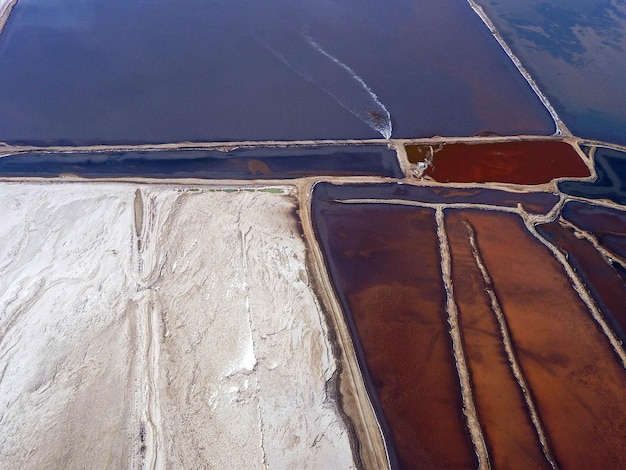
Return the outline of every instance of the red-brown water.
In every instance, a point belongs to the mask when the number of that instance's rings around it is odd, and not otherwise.
[[[316,200],[313,207],[315,227],[326,256],[331,276],[342,301],[347,319],[360,345],[362,365],[369,374],[371,386],[391,430],[399,461],[404,468],[476,468],[477,463],[463,417],[459,381],[455,365],[445,307],[445,293],[442,285],[436,224],[432,210],[402,206],[345,204]]]
[[[472,250],[465,211],[446,211],[445,226],[452,258],[452,279],[467,360],[472,381],[475,402],[489,451],[490,461],[495,468],[518,469],[551,468],[544,455],[520,386],[513,373],[503,342],[501,328],[486,290],[492,286],[486,283],[475,260]]]
[[[473,227],[480,252],[508,324],[514,347],[543,422],[554,454],[563,468],[616,468],[617,462],[622,462],[626,453],[624,434],[626,427],[626,401],[623,396],[626,385],[626,373],[605,336],[601,332],[561,266],[546,247],[539,243],[525,228],[520,218],[514,215],[475,211],[464,211],[463,216]]]
[[[563,177],[586,177],[590,175],[589,169],[571,145],[563,142],[548,141],[550,142],[526,141],[522,142],[482,143],[475,144],[457,143],[447,144],[434,153],[433,163],[423,174],[439,182],[471,183],[496,182],[522,184],[536,184],[547,183],[556,178]],[[406,146],[410,161],[422,157],[424,152],[418,147]]]
[[[617,208],[604,207],[593,204],[575,201],[570,201],[563,206],[562,215],[565,219],[571,222],[577,227],[587,231],[594,235],[600,244],[602,246],[610,251],[626,260],[626,213]]]

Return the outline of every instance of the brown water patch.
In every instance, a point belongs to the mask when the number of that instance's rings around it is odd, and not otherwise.
[[[425,161],[432,156],[433,151],[431,146],[427,145],[410,145],[406,147],[407,157],[410,163],[415,164]]]
[[[445,309],[445,294],[442,283],[436,224],[432,210],[382,204],[340,204],[317,198],[313,205],[315,228],[322,245],[332,278],[342,302],[361,362],[377,407],[390,427],[399,461],[404,468],[476,468],[477,462],[463,416],[459,382],[454,360]]]
[[[463,214],[459,211],[446,211],[445,226],[452,258],[452,279],[467,360],[472,381],[475,403],[489,451],[490,461],[495,468],[520,469],[537,468],[551,468],[545,457],[522,391],[509,363],[499,323],[486,290],[491,287],[481,273],[473,252]]]
[[[269,167],[266,163],[260,160],[256,159],[252,159],[248,161],[248,171],[253,175],[259,174],[266,175],[273,174]]]
[[[519,142],[482,143],[474,144],[459,143],[445,144],[441,150],[434,153],[432,165],[425,170],[424,176],[428,176],[439,182],[471,183],[496,182],[520,184],[543,184],[560,177],[586,177],[590,175],[589,169],[571,145],[564,142],[547,141],[549,142],[527,141]],[[413,154],[423,152],[407,145],[407,154],[410,160],[414,158]]]
[[[556,458],[564,468],[618,468],[626,466],[626,401],[623,396],[626,385],[626,375],[607,339],[596,325],[585,305],[571,286],[571,281],[550,251],[529,233],[518,216],[466,210],[464,217],[474,227],[479,248],[505,315],[517,355],[533,396]]]
[[[595,247],[587,240],[579,238],[575,235],[573,228],[562,227],[557,221],[538,226],[537,231],[559,247],[563,252],[567,254],[569,263],[573,266],[586,284],[596,303],[601,309],[622,340],[626,340],[624,332],[626,332],[626,285],[624,280],[612,266],[606,262]]]

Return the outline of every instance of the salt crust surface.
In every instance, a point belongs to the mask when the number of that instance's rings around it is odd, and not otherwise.
[[[353,468],[354,463],[345,423],[331,392],[336,367],[325,324],[308,281],[304,263],[305,249],[293,212],[296,202],[288,195],[260,192],[232,192],[109,184],[4,184],[0,184],[0,359],[0,460],[3,468],[263,468]],[[143,210],[140,227],[135,226],[136,197],[141,198]]]

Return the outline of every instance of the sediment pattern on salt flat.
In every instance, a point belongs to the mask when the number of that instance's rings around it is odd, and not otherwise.
[[[346,468],[352,464],[346,430],[326,389],[336,370],[323,322],[308,284],[304,263],[304,248],[294,216],[294,201],[282,195],[250,193],[182,193],[148,190],[143,212],[161,217],[145,231],[143,281],[153,292],[161,330],[153,333],[160,336],[161,375],[157,380],[162,410],[162,435],[166,444],[167,466],[180,464],[195,468],[208,460],[218,467],[278,466],[282,468],[331,465]],[[207,448],[204,456],[198,451]]]
[[[136,337],[130,299],[134,288],[132,258],[132,192],[119,187],[94,190],[63,185],[43,186],[3,184],[0,194],[0,212],[3,222],[0,226],[0,382],[0,460],[3,468],[75,468],[92,465],[96,454],[102,468],[124,467],[129,459],[131,432],[137,427],[133,412],[133,365]]]
[[[295,202],[288,195],[257,192],[234,193],[141,188],[111,184],[3,185],[1,199],[4,224],[0,230],[2,261],[0,268],[0,349],[3,374],[0,379],[0,460],[5,468],[92,467],[94,451],[102,468],[235,466],[240,467],[354,467],[348,431],[333,395],[336,367],[325,325],[310,287],[304,265],[305,250],[295,217]]]

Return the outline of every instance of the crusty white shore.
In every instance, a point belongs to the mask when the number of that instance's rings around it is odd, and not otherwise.
[[[331,468],[355,467],[348,429],[334,396],[336,365],[325,324],[307,278],[304,243],[295,216],[296,202],[288,193],[276,194],[260,190],[230,192],[219,190],[97,183],[48,184],[2,183],[0,189],[0,380],[0,460],[3,468]]]

